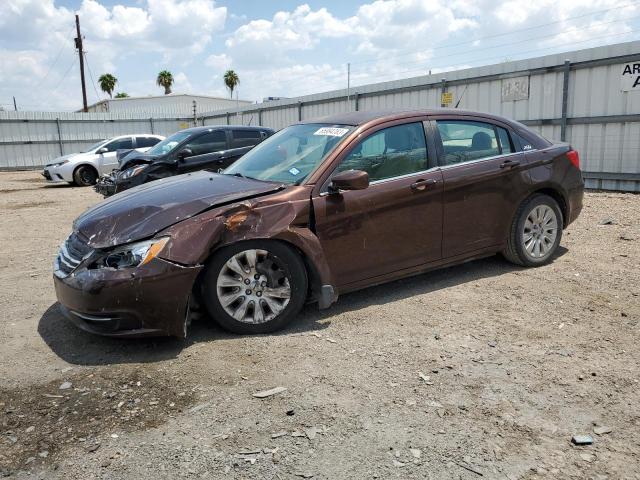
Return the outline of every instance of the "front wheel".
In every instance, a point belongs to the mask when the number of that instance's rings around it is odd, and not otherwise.
[[[211,317],[218,322],[221,327],[231,332],[241,334],[252,334],[273,332],[286,326],[298,313],[304,304],[307,293],[307,277],[305,267],[298,253],[287,246],[278,242],[262,241],[249,241],[225,247],[215,253],[206,266],[202,290],[202,299]]]
[[[563,217],[557,202],[552,197],[542,194],[535,194],[523,202],[516,214],[512,224],[507,247],[503,253],[507,260],[519,265],[530,267],[543,265],[549,262],[559,246],[562,235]]]
[[[73,175],[74,183],[79,186],[89,186],[93,185],[97,182],[98,176],[98,172],[92,166],[86,165],[81,165],[75,169]]]

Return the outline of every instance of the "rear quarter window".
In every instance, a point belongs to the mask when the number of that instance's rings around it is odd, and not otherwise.
[[[243,130],[237,129],[239,130],[232,130],[231,135],[231,148],[239,148],[244,147],[253,146],[259,143],[264,138],[259,130],[241,129]]]
[[[136,137],[136,147],[139,148],[151,147],[155,145],[160,142],[160,139],[153,137]]]

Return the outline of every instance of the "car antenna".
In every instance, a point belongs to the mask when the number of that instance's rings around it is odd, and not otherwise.
[[[463,91],[463,92],[456,104],[454,108],[456,108],[457,109],[463,97],[466,92],[468,85],[466,85],[464,90]]]

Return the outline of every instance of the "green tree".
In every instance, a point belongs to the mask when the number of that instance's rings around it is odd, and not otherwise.
[[[239,77],[235,71],[231,70],[227,70],[224,75],[224,82],[227,88],[229,89],[231,98],[233,98],[233,92],[236,87],[240,82]]]
[[[115,95],[115,98],[127,98],[130,96],[125,92],[120,92]]]
[[[165,95],[171,94],[171,87],[174,82],[173,76],[170,71],[164,70],[158,73],[156,83],[157,81],[157,85],[163,87],[165,90]]]
[[[117,78],[107,72],[99,77],[99,84],[102,91],[109,94],[110,98],[112,98],[112,93],[115,88],[116,83],[118,82]]]

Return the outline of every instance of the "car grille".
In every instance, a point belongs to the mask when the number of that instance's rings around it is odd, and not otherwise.
[[[52,178],[48,170],[45,169],[43,172],[43,176],[48,180],[52,180]]]
[[[73,232],[62,245],[56,259],[56,264],[55,266],[56,274],[63,277],[70,274],[92,250],[89,246],[79,235]]]

